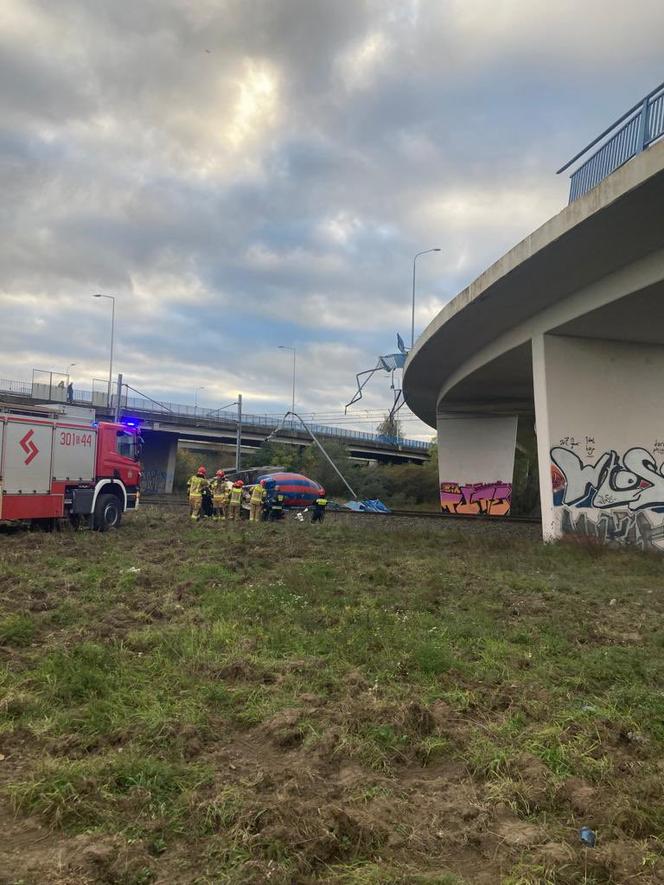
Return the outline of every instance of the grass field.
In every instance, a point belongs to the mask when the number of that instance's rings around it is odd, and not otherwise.
[[[114,533],[0,534],[0,784],[1,798],[0,882],[43,883],[381,883],[505,883],[656,883],[664,880],[664,560],[643,554],[578,545],[542,546],[533,530],[376,519],[250,526],[191,525],[183,511],[143,511]],[[597,832],[597,847],[584,849],[577,836],[582,824]]]

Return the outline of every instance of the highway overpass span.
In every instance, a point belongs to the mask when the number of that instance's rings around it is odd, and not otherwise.
[[[412,411],[438,431],[441,507],[451,511],[505,514],[510,509],[517,421],[535,421],[543,534],[547,540],[569,533],[588,534],[604,542],[635,544],[644,549],[664,550],[664,276],[664,141],[660,141],[631,159],[521,242],[444,307],[421,335],[405,364],[404,395]]]
[[[172,493],[178,444],[186,448],[235,448],[238,434],[238,422],[235,415],[226,411],[205,409],[171,403],[167,405],[143,398],[122,396],[120,415],[138,420],[145,443],[143,450],[143,490],[148,492]],[[350,457],[357,460],[393,463],[423,463],[429,459],[429,445],[426,441],[392,437],[341,427],[312,424],[312,429],[324,445],[332,441],[344,445]],[[65,404],[65,389],[51,379],[31,383],[0,380],[0,396],[4,402],[18,406],[45,403]],[[240,430],[242,452],[247,452],[259,447],[279,424],[279,420],[271,416],[244,414]],[[93,418],[104,420],[112,419],[114,410],[108,408],[108,393],[105,386],[103,392],[75,390],[73,406]],[[298,422],[288,420],[275,438],[276,443],[306,447],[312,443],[311,436]],[[50,373],[37,373],[40,379]]]

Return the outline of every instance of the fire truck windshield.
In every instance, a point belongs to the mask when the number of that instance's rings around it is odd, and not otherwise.
[[[116,437],[116,450],[119,455],[138,461],[140,457],[140,446],[137,434],[131,431],[118,430]]]

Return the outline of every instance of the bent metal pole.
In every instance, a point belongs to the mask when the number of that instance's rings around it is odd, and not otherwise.
[[[342,481],[353,497],[356,501],[358,497],[343,475],[328,454],[311,429],[297,413],[288,410],[275,429],[266,438],[265,442],[269,442],[283,427],[287,419],[291,415],[299,421],[310,436],[328,462]]]

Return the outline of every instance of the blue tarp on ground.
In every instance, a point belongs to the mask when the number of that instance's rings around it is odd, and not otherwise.
[[[356,512],[367,512],[388,513],[392,512],[378,499],[366,499],[364,500],[349,501],[345,505],[345,507]]]

